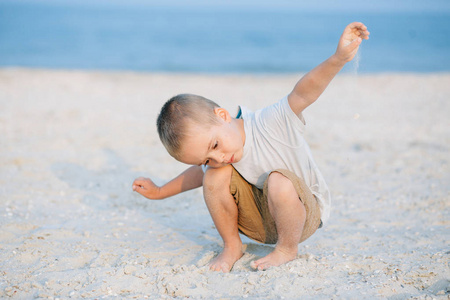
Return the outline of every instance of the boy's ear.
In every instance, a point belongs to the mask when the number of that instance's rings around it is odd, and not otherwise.
[[[218,117],[226,122],[230,122],[231,120],[231,116],[227,110],[223,108],[219,107],[216,107],[214,110],[214,112]]]

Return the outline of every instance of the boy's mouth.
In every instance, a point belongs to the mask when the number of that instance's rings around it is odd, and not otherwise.
[[[232,164],[234,161],[234,154],[233,154],[229,161],[228,160],[227,164]]]

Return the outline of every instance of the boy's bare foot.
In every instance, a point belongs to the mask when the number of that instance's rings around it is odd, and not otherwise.
[[[254,261],[251,262],[251,267],[258,270],[265,270],[271,267],[279,266],[293,260],[297,257],[297,250],[285,251],[278,248],[275,248],[271,253],[264,257],[258,260]]]
[[[229,247],[227,247],[214,259],[210,262],[209,267],[210,265],[210,270],[217,271],[221,271],[225,273],[231,272],[230,271],[233,266],[235,262],[241,258],[243,254],[242,247],[233,248]]]

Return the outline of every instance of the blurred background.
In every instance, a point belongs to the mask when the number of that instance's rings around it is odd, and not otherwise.
[[[369,28],[372,38],[362,45],[359,58],[345,71],[372,72],[431,72],[450,71],[450,0],[395,0],[362,1],[346,0],[290,1],[284,0],[274,1],[260,0],[200,1],[115,0],[105,1],[0,0],[0,67],[20,67],[74,69],[125,70],[158,72],[233,73],[283,73],[308,71],[333,53],[340,35],[347,24],[353,21],[363,21]]]

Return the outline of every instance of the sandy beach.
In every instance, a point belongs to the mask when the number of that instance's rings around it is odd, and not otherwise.
[[[221,251],[222,243],[205,206],[200,188],[162,201],[150,201],[131,191],[131,184],[137,176],[151,177],[158,183],[164,183],[186,168],[168,155],[159,140],[154,123],[160,108],[170,96],[185,92],[200,94],[214,100],[234,114],[240,104],[254,110],[272,103],[289,93],[301,74],[285,75],[210,75],[67,71],[3,68],[0,72],[0,298],[23,299],[43,298],[56,299],[148,298],[153,299],[389,299],[450,299],[450,74],[339,74],[318,101],[304,112],[308,128],[307,137],[315,159],[329,185],[333,197],[331,218],[328,224],[300,246],[297,259],[285,265],[265,271],[252,271],[250,261],[269,253],[273,247],[254,242],[244,237],[245,253],[228,274],[208,271],[207,263]]]

